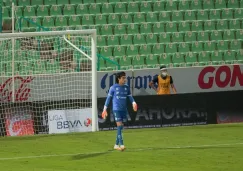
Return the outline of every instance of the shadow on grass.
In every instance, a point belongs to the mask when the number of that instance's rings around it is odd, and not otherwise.
[[[109,153],[113,152],[113,150],[107,150],[109,151],[101,152],[93,153],[79,154],[71,157],[73,158],[70,159],[75,160],[80,160],[89,158],[96,157],[108,154]]]

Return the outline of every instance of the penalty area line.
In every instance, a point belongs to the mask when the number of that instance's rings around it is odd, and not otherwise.
[[[185,149],[196,148],[213,147],[233,146],[238,145],[243,145],[243,143],[229,143],[227,144],[217,144],[193,145],[183,146],[159,147],[137,148],[133,148],[127,149],[124,151],[130,152],[147,151],[151,150],[155,150],[178,149]],[[97,152],[77,153],[63,154],[54,154],[44,155],[28,156],[12,157],[4,158],[0,158],[0,161],[7,160],[13,160],[30,159],[42,158],[55,157],[62,157],[69,156],[86,155],[104,154],[112,153],[110,152],[114,152],[117,150],[107,150],[109,151]]]

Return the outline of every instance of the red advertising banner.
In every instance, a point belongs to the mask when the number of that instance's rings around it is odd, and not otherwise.
[[[34,129],[33,125],[34,125],[32,117],[31,111],[26,108],[7,108],[9,109],[5,109],[5,124],[7,135],[8,136],[16,136],[33,135],[34,133]]]

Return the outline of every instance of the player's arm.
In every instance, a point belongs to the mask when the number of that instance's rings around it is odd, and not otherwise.
[[[110,87],[107,97],[105,103],[104,108],[102,114],[102,118],[106,118],[107,116],[107,109],[109,105],[110,101],[112,98],[114,94],[114,92],[113,87]]]
[[[154,87],[155,83],[158,83],[158,77],[155,77],[149,84],[149,86],[155,90],[157,93],[157,90],[155,86]]]
[[[175,95],[177,92],[177,91],[173,82],[173,80],[171,76],[170,77],[170,83],[172,90],[174,93]]]
[[[136,111],[137,111],[137,105],[131,93],[130,88],[129,86],[128,88],[128,93],[127,97],[128,97],[133,106],[133,110]]]

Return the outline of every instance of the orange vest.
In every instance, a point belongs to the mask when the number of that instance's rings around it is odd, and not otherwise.
[[[160,95],[165,94],[170,94],[170,77],[171,76],[167,75],[166,79],[163,79],[160,74],[158,77],[158,93],[156,93]]]

